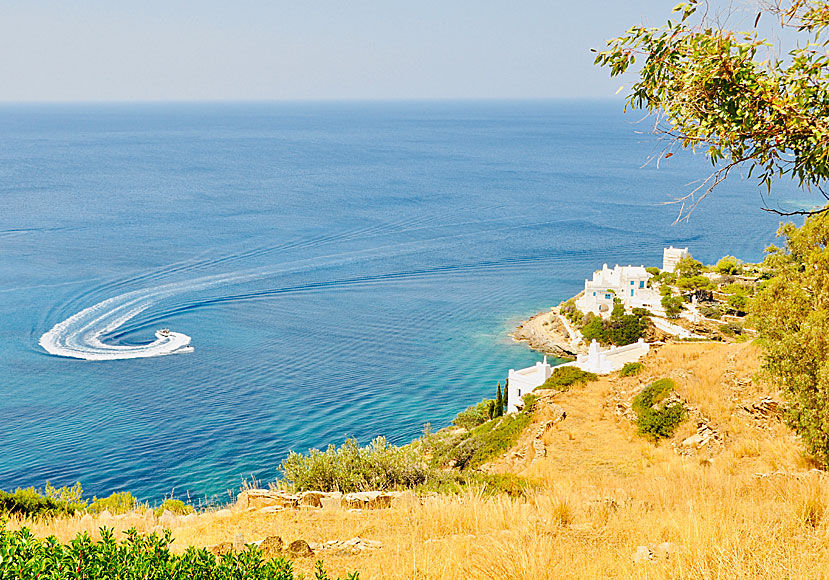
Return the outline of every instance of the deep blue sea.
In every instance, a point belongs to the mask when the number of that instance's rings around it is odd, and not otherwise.
[[[751,182],[727,181],[684,223],[672,225],[679,207],[663,204],[711,171],[704,158],[678,154],[657,166],[646,161],[661,149],[648,124],[622,114],[620,103],[529,102],[495,103],[431,103],[60,105],[5,105],[0,113],[0,489],[81,482],[89,496],[125,489],[150,502],[171,494],[206,501],[222,500],[246,478],[272,482],[287,451],[338,444],[351,435],[364,444],[380,434],[400,445],[420,435],[426,422],[439,429],[463,408],[491,395],[510,369],[531,365],[541,357],[507,337],[517,322],[578,292],[591,271],[605,263],[660,265],[664,245],[689,246],[694,256],[709,263],[726,254],[759,261],[780,220],[760,210],[760,190]],[[193,353],[125,360],[86,360],[50,355],[38,344],[42,334],[71,319],[82,350],[85,332],[128,351],[155,340],[154,332],[163,327],[192,336]],[[797,201],[798,192],[790,187],[777,194]]]

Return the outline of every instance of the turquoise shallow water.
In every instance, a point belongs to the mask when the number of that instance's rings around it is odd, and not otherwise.
[[[0,488],[81,481],[89,495],[126,489],[151,502],[171,493],[211,501],[251,476],[269,482],[285,452],[340,442],[349,435],[365,443],[381,433],[397,444],[416,438],[425,423],[443,427],[461,409],[491,394],[510,369],[531,365],[541,357],[506,337],[517,321],[579,292],[585,277],[604,262],[659,265],[665,244],[686,246],[707,263],[727,253],[758,261],[779,220],[759,210],[760,195],[751,183],[726,183],[699,208],[688,223],[671,226],[678,208],[660,204],[709,171],[705,160],[679,154],[658,168],[644,165],[656,142],[612,103],[533,103],[457,103],[0,106],[0,386]],[[37,342],[52,326],[104,301],[84,324],[103,329],[137,295],[143,309],[104,334],[108,344],[147,344],[160,326],[192,336],[194,353],[131,360],[89,361],[50,356]],[[779,195],[798,197],[791,187]]]

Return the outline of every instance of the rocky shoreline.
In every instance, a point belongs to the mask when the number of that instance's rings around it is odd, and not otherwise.
[[[558,307],[538,313],[520,324],[510,335],[516,342],[525,342],[533,349],[558,358],[573,359],[579,354],[585,354],[586,350],[581,347],[577,348],[572,345],[569,334],[558,315]]]

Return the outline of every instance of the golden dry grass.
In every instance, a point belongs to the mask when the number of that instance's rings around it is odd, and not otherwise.
[[[647,371],[639,377],[604,379],[554,398],[567,413],[567,418],[543,435],[548,455],[531,466],[511,466],[540,485],[529,497],[514,499],[504,496],[486,498],[476,493],[428,498],[419,506],[353,513],[349,512],[297,511],[266,515],[250,512],[221,517],[202,515],[195,526],[175,529],[177,550],[191,544],[203,546],[231,540],[240,532],[249,541],[275,534],[288,541],[300,538],[318,542],[357,536],[383,541],[383,549],[351,555],[321,555],[330,573],[341,574],[358,569],[363,579],[538,579],[601,578],[682,579],[829,578],[829,481],[804,460],[795,437],[778,421],[762,425],[735,411],[738,406],[774,392],[754,376],[758,367],[756,349],[749,344],[691,344],[668,345],[646,359]],[[660,376],[672,376],[682,397],[723,435],[723,444],[680,456],[673,446],[695,431],[695,425],[685,426],[674,440],[655,445],[638,438],[631,423],[616,413],[615,404],[632,397],[639,385]],[[96,525],[78,518],[33,524],[38,535],[56,534],[64,540]],[[636,564],[632,557],[638,546],[671,542],[676,550],[669,558]],[[146,530],[145,519],[113,521],[120,530],[133,524]],[[308,574],[314,561],[297,560],[296,568]],[[493,467],[497,470],[512,465],[505,460]],[[762,478],[755,474],[778,472]]]

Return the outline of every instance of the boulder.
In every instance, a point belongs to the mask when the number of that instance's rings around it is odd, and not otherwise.
[[[420,504],[419,499],[416,494],[410,491],[392,493],[392,507],[399,508],[409,508]]]
[[[278,557],[282,554],[284,546],[283,539],[279,536],[268,536],[261,542],[259,546],[263,553],[263,556],[270,559]]]
[[[343,494],[340,492],[330,492],[332,493],[325,494],[325,496],[320,499],[322,509],[327,510],[339,510],[342,508],[343,500]]]
[[[304,540],[299,539],[294,541],[289,544],[286,551],[290,556],[295,557],[308,557],[313,556],[313,552],[308,543]]]
[[[346,494],[343,498],[343,503],[347,508],[356,509],[381,509],[391,507],[392,499],[392,495],[382,492],[374,491],[368,492],[361,492]]]
[[[321,500],[328,494],[318,491],[308,491],[300,494],[299,499],[299,506],[308,506],[312,507],[321,508],[322,504]]]

